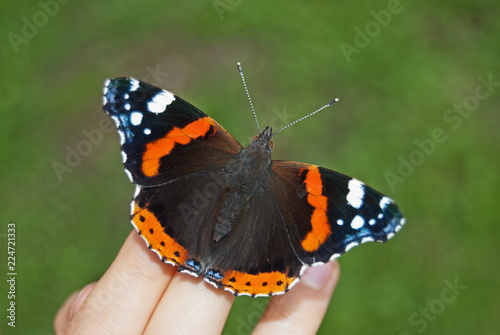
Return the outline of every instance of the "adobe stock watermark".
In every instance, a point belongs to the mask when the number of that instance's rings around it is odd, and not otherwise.
[[[432,300],[425,306],[420,306],[419,310],[409,315],[408,321],[411,326],[416,327],[415,331],[419,334],[428,329],[429,324],[435,321],[437,317],[445,312],[448,305],[456,301],[456,300],[469,286],[458,284],[458,278],[454,278],[453,283],[446,279],[443,281],[444,287],[441,291],[439,297]],[[412,333],[408,331],[402,331],[397,335],[409,335]]]
[[[15,222],[9,222],[7,225],[7,247],[5,251],[7,252],[7,270],[6,274],[7,278],[6,280],[8,289],[7,294],[8,303],[7,314],[6,316],[8,321],[7,323],[9,327],[16,328],[16,315],[17,303],[16,299],[17,285],[17,272],[16,253],[17,249],[16,242],[17,227]]]
[[[251,334],[253,329],[260,319],[266,308],[268,304],[268,300],[260,298],[253,298],[252,304],[255,308],[255,310],[249,313],[245,318],[238,316],[236,320],[238,324],[236,328],[236,333],[239,335]],[[229,332],[225,332],[221,335],[233,335]]]
[[[489,98],[496,88],[500,86],[500,82],[493,81],[492,73],[485,76],[476,77],[479,83],[476,87],[473,94],[469,95],[460,103],[453,104],[453,107],[444,111],[442,117],[445,127],[437,127],[432,130],[428,136],[421,139],[415,139],[413,142],[417,148],[408,154],[398,156],[399,164],[396,170],[387,170],[384,174],[387,183],[392,191],[395,191],[397,183],[403,183],[416,172],[416,167],[423,165],[427,158],[435,153],[437,146],[446,142],[449,138],[448,132],[456,130],[462,125],[464,120],[470,117],[479,107],[481,102]]]
[[[58,14],[61,5],[64,5],[70,2],[70,0],[40,0],[38,2],[39,10],[30,17],[23,16],[21,19],[22,25],[20,33],[10,32],[6,35],[15,53],[18,53],[21,45],[25,45],[38,34],[40,30],[48,24],[48,22]]]
[[[109,116],[105,115],[99,122],[98,127],[90,130],[84,129],[81,132],[83,137],[75,146],[66,145],[65,149],[66,153],[64,162],[53,161],[51,164],[53,170],[59,183],[63,181],[64,174],[73,172],[75,168],[79,166],[84,160],[87,157],[92,153],[94,149],[102,143],[105,134],[113,132],[116,128],[112,120]],[[165,78],[169,76],[169,72],[161,71],[159,63],[157,64],[154,69],[148,65],[145,69],[148,74],[144,77],[144,81],[148,82],[154,85],[158,85],[163,82]]]
[[[339,46],[347,62],[350,63],[353,54],[358,54],[370,44],[371,40],[379,35],[383,28],[387,27],[391,21],[393,16],[401,13],[404,9],[399,0],[389,0],[386,8],[379,11],[371,10],[370,13],[374,20],[368,22],[364,25],[363,30],[356,26],[354,27],[355,35],[353,39],[353,45],[342,41]]]
[[[156,64],[155,69],[154,69],[148,65],[145,69],[148,74],[144,76],[143,81],[153,85],[158,86],[163,83],[166,78],[170,75],[170,72],[165,72],[161,71],[160,66],[160,64]]]
[[[126,292],[130,291],[137,279],[137,269],[126,268],[118,272],[116,272],[110,280],[106,282],[106,286],[97,291],[97,294],[89,296],[86,301],[87,308],[85,308],[83,314],[81,315],[82,321],[94,322],[97,315],[109,307],[110,304],[114,301],[116,296],[122,297]]]
[[[289,124],[295,120],[296,120],[296,114],[288,114],[286,106],[283,106],[282,111],[277,108],[273,108],[272,111],[272,115],[273,115],[268,123],[268,126],[271,127],[274,132]],[[250,135],[247,139],[247,143],[250,143],[252,139],[253,139],[255,135]]]
[[[277,313],[282,314],[282,311],[288,306],[283,306],[286,300],[280,299],[274,299],[252,298],[252,304],[255,309],[246,315],[246,318],[239,316],[236,319],[238,324],[236,328],[236,334],[241,335],[251,334],[254,328],[257,324],[261,318],[264,313],[274,314]],[[221,335],[232,335],[232,332],[225,332]]]
[[[51,164],[53,170],[60,184],[63,180],[63,175],[66,173],[70,173],[83,162],[83,159],[91,154],[95,147],[99,146],[102,142],[105,134],[112,132],[115,128],[113,121],[108,117],[100,119],[99,126],[100,127],[89,130],[83,129],[82,132],[83,138],[73,147],[67,144],[65,148],[67,153],[63,164],[57,161],[53,161]]]
[[[212,4],[220,20],[223,21],[224,19],[224,14],[227,12],[231,12],[244,1],[242,0],[213,0]]]

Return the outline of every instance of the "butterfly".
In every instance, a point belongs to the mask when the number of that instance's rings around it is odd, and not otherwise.
[[[151,250],[158,254],[163,262],[178,266],[178,271],[203,277],[208,283],[231,292],[235,295],[268,296],[285,293],[296,284],[307,267],[333,260],[359,244],[371,241],[386,242],[401,228],[405,221],[398,207],[392,200],[356,179],[319,166],[289,161],[271,160],[273,131],[267,126],[245,148],[215,120],[197,108],[170,92],[133,78],[116,78],[104,82],[103,109],[115,122],[120,136],[121,152],[126,174],[137,187],[130,207],[132,224]]]

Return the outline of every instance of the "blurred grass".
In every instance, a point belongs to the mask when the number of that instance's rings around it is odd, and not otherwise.
[[[39,3],[26,1],[0,3],[0,28],[3,37],[0,50],[0,72],[3,93],[0,102],[0,135],[1,235],[10,221],[17,223],[17,326],[14,332],[3,319],[0,328],[4,334],[51,334],[53,314],[71,292],[100,277],[112,261],[131,228],[128,219],[129,201],[134,190],[122,170],[117,134],[105,132],[102,143],[93,146],[89,155],[59,182],[52,166],[53,162],[65,163],[68,146],[73,149],[86,138],[81,131],[99,129],[99,122],[107,117],[101,110],[101,89],[104,78],[119,76],[136,76],[173,91],[211,115],[245,145],[256,131],[235,64],[241,60],[261,124],[270,122],[278,109],[299,118],[337,96],[342,100],[334,107],[276,136],[274,158],[311,162],[352,175],[394,198],[407,218],[405,229],[386,245],[366,244],[341,258],[342,277],[319,333],[382,334],[496,334],[499,330],[500,295],[498,258],[499,142],[500,136],[499,95],[496,90],[454,130],[443,118],[445,111],[474,93],[480,76],[500,81],[498,3],[490,1],[401,2],[402,10],[348,62],[339,47],[342,42],[354,45],[355,27],[362,29],[373,19],[369,11],[387,9],[387,1],[337,3],[299,1],[284,3],[245,0],[219,17],[212,2],[94,1],[69,2],[15,52],[7,33],[21,34],[23,16],[29,20],[41,10]],[[442,128],[448,138],[392,191],[383,174],[387,171],[397,172],[400,155],[406,158],[418,148],[414,141],[429,138],[434,128]],[[262,302],[238,297],[226,327],[226,334],[245,333],[253,324]],[[468,287],[423,327],[419,310],[433,306],[446,286],[445,281],[455,281]],[[0,273],[6,274],[6,238],[1,239]],[[169,74],[153,81],[151,70],[158,68]],[[3,283],[0,300],[3,311],[8,307]]]

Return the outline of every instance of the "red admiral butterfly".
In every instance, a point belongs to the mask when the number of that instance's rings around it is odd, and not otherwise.
[[[273,130],[267,126],[245,149],[216,121],[176,95],[133,78],[117,78],[105,81],[103,102],[105,111],[116,123],[121,141],[123,161],[127,175],[137,188],[131,205],[131,223],[147,243],[149,248],[157,253],[163,262],[178,266],[178,271],[197,276],[202,275],[206,281],[218,288],[223,288],[237,295],[266,296],[285,293],[296,284],[306,267],[331,261],[355,246],[368,241],[386,242],[404,225],[404,219],[393,201],[358,180],[328,169],[304,163],[271,160]]]

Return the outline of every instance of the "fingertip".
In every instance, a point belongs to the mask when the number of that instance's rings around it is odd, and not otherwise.
[[[338,281],[340,274],[340,266],[337,260],[324,264],[307,268],[302,277],[301,283],[314,290],[322,290],[331,283],[336,284]]]
[[[340,264],[335,260],[325,264],[319,265],[306,269],[299,283],[287,293],[283,295],[272,297],[270,302],[254,331],[255,334],[264,334],[277,333],[285,331],[293,333],[305,334],[316,333],[328,308],[331,297],[340,277]]]
[[[165,329],[169,329],[170,324],[175,324],[187,334],[211,334],[222,333],[226,321],[232,305],[236,297],[229,292],[216,288],[200,278],[183,273],[176,273],[160,301],[156,307],[155,312],[149,321],[145,333],[150,334],[160,334]],[[192,311],[196,311],[196,319],[192,318]]]
[[[96,285],[96,281],[87,285],[79,291],[73,302],[69,312],[69,320],[73,319],[76,314],[83,304],[86,299],[92,291]]]
[[[61,334],[65,333],[67,326],[71,321],[74,317],[79,309],[94,287],[96,283],[94,282],[77,291],[73,292],[63,303],[57,312],[55,316],[53,325],[55,334]]]
[[[78,294],[78,290],[77,292],[73,292],[69,297],[68,296],[56,313],[55,318],[54,316],[53,326],[55,334],[63,334],[67,324],[69,321],[69,312],[74,300]]]

